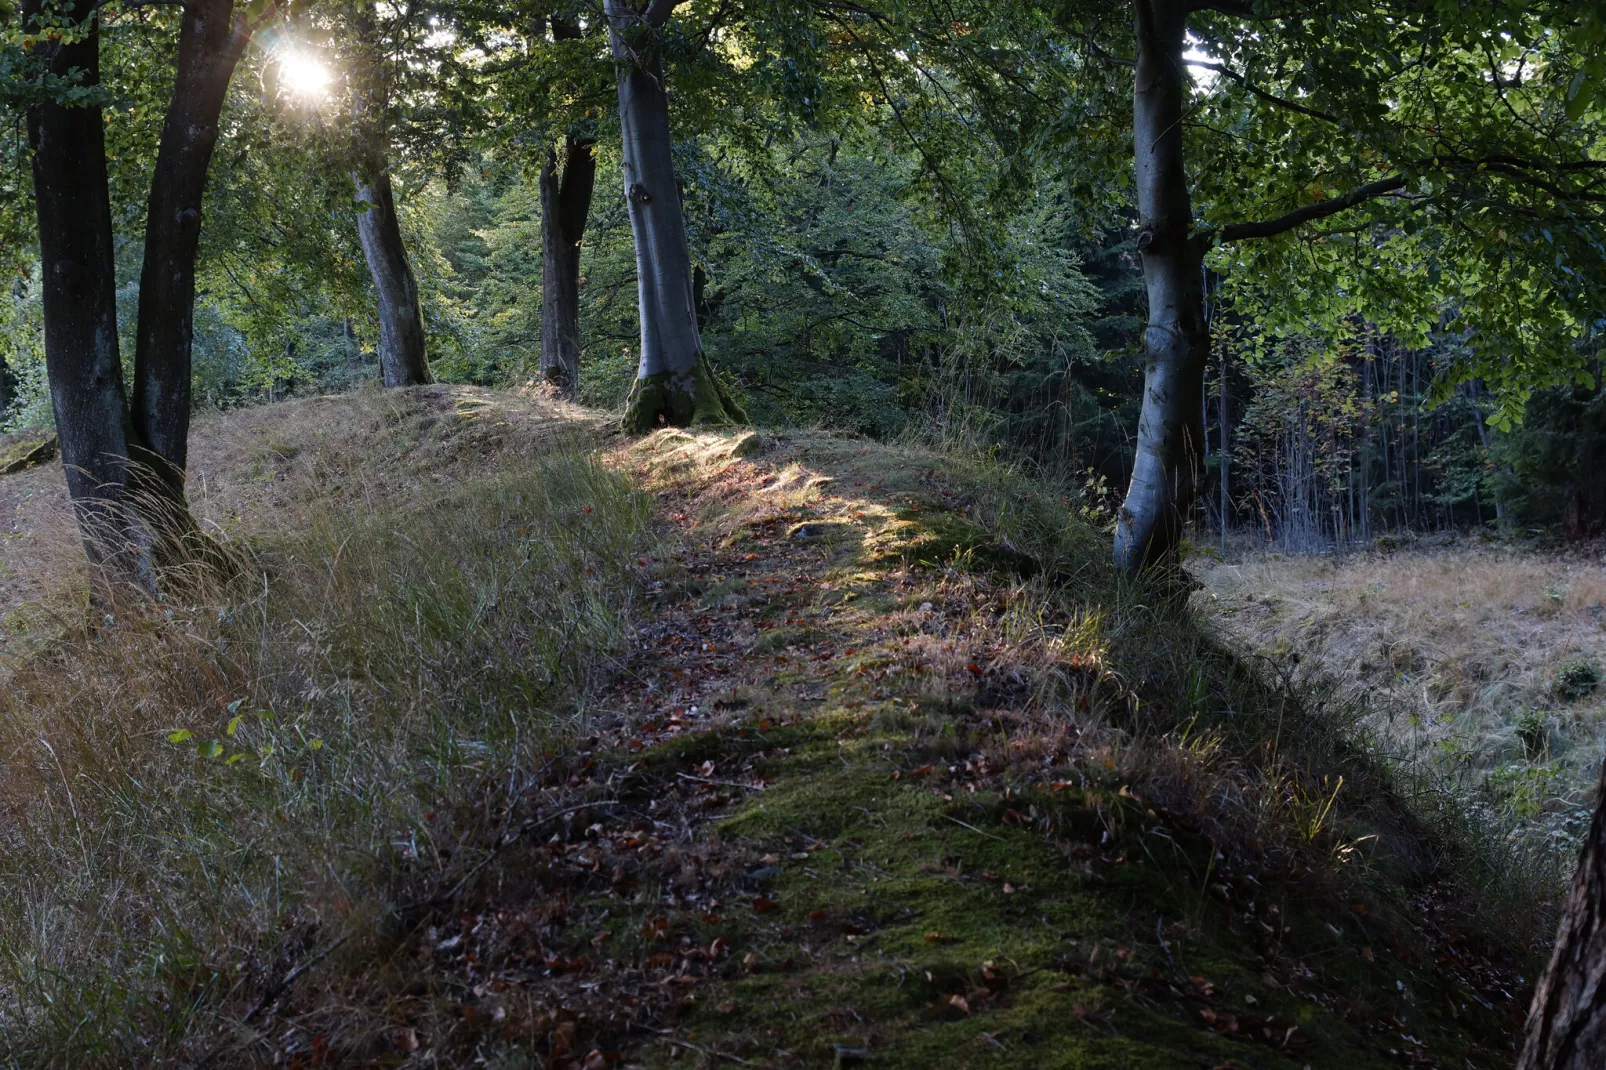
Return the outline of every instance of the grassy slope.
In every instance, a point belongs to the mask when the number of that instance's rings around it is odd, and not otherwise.
[[[1540,847],[1556,840],[1562,866],[1571,867],[1579,835],[1593,810],[1600,761],[1603,694],[1598,685],[1606,666],[1606,570],[1591,555],[1461,544],[1431,550],[1306,557],[1252,556],[1234,564],[1206,564],[1199,570],[1205,586],[1200,605],[1247,648],[1282,660],[1298,678],[1366,705],[1362,726],[1390,750],[1425,766],[1466,794],[1478,792],[1505,823]]]
[[[944,457],[820,435],[659,434],[632,445],[599,437],[591,418],[484,392],[435,390],[270,409],[213,430],[212,505],[279,586],[258,604],[252,631],[189,614],[201,659],[127,668],[167,641],[158,630],[61,638],[64,660],[13,667],[33,680],[30,722],[11,736],[63,739],[65,713],[42,696],[65,668],[96,690],[140,684],[141,719],[117,721],[57,770],[44,759],[6,765],[7,900],[29,888],[0,929],[0,1021],[17,1064],[544,1065],[1276,1066],[1501,1065],[1523,1004],[1518,968],[1535,930],[1488,932],[1462,908],[1494,886],[1394,797],[1388,781],[1302,697],[1269,685],[1195,627],[1164,592],[1123,590],[1103,566],[1103,540],[1015,476]],[[170,724],[221,734],[230,700],[245,696],[328,745],[248,758],[233,781],[164,735]],[[126,803],[166,784],[164,859],[140,856],[153,835]],[[187,879],[235,867],[202,904]],[[586,555],[563,550],[603,521],[609,535]],[[216,680],[175,689],[169,677],[202,664]],[[105,880],[75,887],[74,851]],[[584,459],[589,442],[602,447],[606,472]],[[193,932],[174,968],[173,931]]]

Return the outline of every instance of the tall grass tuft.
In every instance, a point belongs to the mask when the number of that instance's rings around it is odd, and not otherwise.
[[[14,658],[0,703],[0,1037],[11,1065],[87,1067],[199,1061],[246,1040],[234,1029],[286,969],[318,958],[330,976],[386,963],[398,904],[448,877],[548,756],[571,738],[629,625],[638,587],[636,556],[649,548],[647,501],[579,449],[550,442],[517,465],[478,479],[415,482],[395,497],[370,487],[355,507],[306,477],[289,508],[232,519],[241,573],[229,582],[156,584],[167,593],[98,607],[89,621],[68,601],[58,610],[57,641]]]

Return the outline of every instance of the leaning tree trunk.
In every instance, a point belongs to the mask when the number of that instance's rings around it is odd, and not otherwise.
[[[1181,0],[1136,0],[1136,61],[1134,103],[1135,170],[1141,227],[1139,241],[1150,313],[1144,336],[1146,362],[1145,385],[1133,472],[1126,499],[1118,513],[1114,561],[1128,575],[1174,559],[1186,515],[1203,483],[1205,446],[1202,406],[1210,339],[1205,325],[1201,276],[1202,246],[1193,232],[1192,210],[1184,167],[1182,125],[1185,91],[1184,42],[1189,5]]]
[[[376,293],[380,328],[379,356],[384,385],[394,387],[426,384],[434,382],[427,360],[423,320],[416,280],[408,260],[397,217],[389,174],[381,171],[357,180],[357,201],[364,206],[358,217],[359,234]]]
[[[196,258],[209,165],[218,139],[220,117],[234,69],[251,37],[252,25],[230,0],[197,0],[183,8],[176,63],[177,79],[159,142],[147,212],[144,259],[140,283],[133,394],[130,407],[134,432],[130,444],[136,502],[153,530],[169,541],[195,534],[184,493],[192,388],[192,352]]]
[[[643,13],[632,9],[624,0],[605,0],[613,53],[619,68],[618,98],[623,147],[622,168],[637,261],[641,352],[637,376],[623,421],[626,431],[641,433],[662,425],[728,424],[746,422],[745,414],[723,388],[702,350],[693,302],[692,269],[675,171],[658,33],[673,8],[673,0],[655,0]]]
[[[134,578],[142,556],[127,507],[127,412],[118,343],[113,237],[101,107],[91,102],[71,107],[46,99],[29,107],[28,119],[41,261],[45,354],[56,425],[69,490],[89,559],[120,578]],[[88,31],[80,40],[41,37],[40,57],[51,75],[63,77],[76,69],[82,86],[99,86],[98,30],[95,0],[78,0],[67,14],[76,23],[87,23]],[[38,32],[42,0],[28,0],[22,11],[30,32]]]
[[[1528,1016],[1525,1041],[1516,1070],[1597,1070],[1606,1064],[1606,766],[1603,766],[1600,796],[1581,854],[1564,910],[1551,961],[1539,983]]]
[[[399,224],[387,162],[385,111],[387,107],[371,6],[358,6],[357,29],[365,55],[362,79],[354,79],[352,105],[359,146],[359,170],[355,175],[359,235],[376,294],[380,331],[379,357],[384,386],[395,387],[426,384],[434,382],[427,360],[423,318],[416,279],[409,261]]]
[[[541,376],[565,398],[574,401],[578,392],[580,352],[579,301],[579,268],[580,250],[593,192],[596,169],[592,140],[571,135],[566,138],[566,152],[560,173],[554,149],[549,148],[540,177],[542,224],[543,286],[541,312]]]

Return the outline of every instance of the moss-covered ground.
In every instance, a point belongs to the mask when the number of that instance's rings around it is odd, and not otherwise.
[[[1267,761],[1246,739],[1206,724],[1213,697],[1244,703],[1223,680],[1133,681],[1151,639],[1122,642],[1116,617],[1127,612],[1099,567],[1075,568],[1088,536],[1057,503],[1024,501],[1021,485],[954,463],[821,436],[774,440],[667,432],[621,454],[621,463],[655,492],[675,549],[649,566],[656,609],[616,701],[634,711],[631,775],[699,846],[696,862],[637,897],[638,911],[661,918],[633,936],[687,978],[665,1003],[660,1026],[620,1056],[638,1065],[1164,1067],[1492,1066],[1505,1063],[1521,1007],[1521,978],[1497,935],[1467,936],[1464,892],[1420,856],[1434,838],[1397,813],[1381,781],[1353,801],[1339,777],[1362,761],[1328,740],[1308,763]],[[1164,709],[1193,690],[1200,709],[1181,724]],[[1228,656],[1196,671],[1232,674]]]

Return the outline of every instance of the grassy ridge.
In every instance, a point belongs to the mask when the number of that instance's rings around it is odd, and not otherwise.
[[[661,498],[697,504],[683,559],[686,625],[713,644],[750,650],[744,663],[702,690],[742,712],[657,753],[666,770],[713,767],[720,778],[763,785],[738,797],[717,836],[750,864],[723,926],[701,932],[736,949],[716,991],[691,1003],[663,1058],[687,1043],[711,1064],[728,1055],[768,1065],[1057,1066],[1310,1065],[1499,1065],[1522,1006],[1511,971],[1463,941],[1476,864],[1395,797],[1390,778],[1301,695],[1268,682],[1210,639],[1166,591],[1125,589],[1088,551],[1090,533],[1029,485],[984,466],[824,437],[794,436],[772,447],[751,472],[729,464],[718,440],[664,436],[643,446]],[[775,585],[770,579],[807,574],[810,583]]]
[[[631,445],[604,436],[593,416],[484,391],[434,388],[305,402],[235,415],[200,432],[200,510],[255,566],[239,587],[123,608],[88,631],[68,601],[22,611],[44,649],[10,654],[0,720],[0,1032],[10,1065],[490,1065],[600,1068],[618,1064],[1184,1066],[1497,1065],[1523,1005],[1518,971],[1542,931],[1479,931],[1468,903],[1542,903],[1498,882],[1500,858],[1448,835],[1351,736],[1343,708],[1324,709],[1215,642],[1170,590],[1126,588],[1107,567],[1103,538],[1051,491],[985,463],[818,434],[658,434]]]
[[[588,453],[585,432],[533,448],[502,472],[477,471],[478,451],[408,479],[405,456],[438,462],[487,416],[472,406],[370,396],[276,412],[301,424],[221,429],[245,463],[200,508],[225,519],[251,567],[237,585],[122,606],[86,631],[67,608],[49,652],[14,665],[0,702],[4,851],[0,853],[0,1019],[12,1064],[77,1066],[198,1061],[256,1003],[264,984],[340,943],[337,965],[359,985],[392,937],[385,929],[397,901],[416,895],[571,733],[631,618],[637,556],[649,546],[646,501]]]

